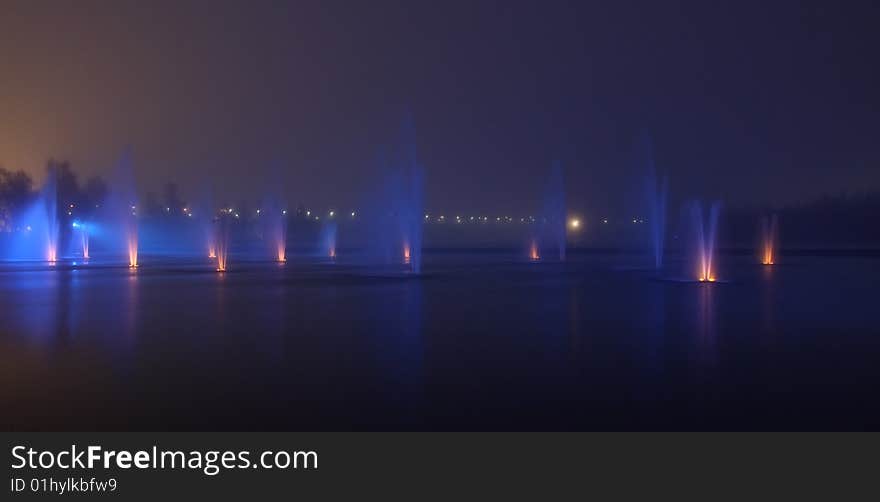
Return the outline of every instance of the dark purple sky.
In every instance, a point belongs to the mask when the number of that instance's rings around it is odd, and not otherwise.
[[[41,175],[47,157],[66,158],[87,174],[106,173],[126,143],[132,145],[141,190],[157,190],[167,180],[177,181],[186,195],[209,183],[222,195],[254,199],[269,186],[284,185],[292,203],[344,208],[356,204],[378,171],[374,164],[377,146],[391,137],[407,106],[415,115],[421,160],[428,172],[427,206],[434,210],[523,212],[537,206],[552,158],[561,158],[567,171],[569,197],[574,208],[590,211],[626,211],[636,202],[639,179],[629,160],[633,140],[642,129],[653,132],[659,168],[670,174],[673,197],[720,197],[732,205],[794,202],[841,191],[880,190],[878,7],[854,2],[709,2],[422,2],[18,1],[4,0],[0,24],[0,165]],[[272,161],[287,165],[285,179],[269,178]]]

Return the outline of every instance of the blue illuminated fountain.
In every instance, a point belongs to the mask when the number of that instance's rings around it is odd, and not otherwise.
[[[260,215],[263,225],[263,236],[265,241],[268,245],[272,258],[280,263],[286,262],[287,234],[287,211],[283,204],[279,203],[277,198],[269,196],[260,211]]]
[[[57,167],[51,162],[48,167],[46,180],[36,196],[14,219],[16,234],[4,251],[4,258],[19,261],[46,261],[53,265],[59,258],[59,242],[60,230],[57,200]]]
[[[136,268],[138,264],[138,224],[137,217],[138,213],[136,189],[131,151],[128,147],[123,153],[114,170],[107,199],[103,207],[103,218],[110,230],[109,236],[112,241],[107,243],[108,248],[115,253],[123,253],[128,259],[129,268]]]
[[[555,248],[558,252],[559,260],[565,262],[566,254],[566,212],[565,191],[563,170],[560,161],[554,161],[547,189],[542,217],[541,228],[543,236],[541,247],[545,249]]]
[[[527,250],[529,260],[538,261],[542,259],[542,253],[550,249],[558,250],[559,261],[565,261],[566,253],[566,209],[563,170],[559,161],[553,161],[550,177],[548,181],[544,199],[544,204],[538,221],[531,228]]]
[[[403,190],[398,196],[396,202],[398,206],[395,211],[403,243],[404,262],[410,264],[412,272],[416,274],[421,273],[422,263],[422,247],[424,202],[424,172],[417,159],[415,124],[411,116],[407,115],[403,123],[400,148],[398,154],[398,160],[402,174]]]
[[[411,117],[407,116],[404,121],[397,147],[388,154],[383,152],[379,160],[380,168],[386,171],[383,181],[371,200],[365,204],[360,218],[368,234],[365,246],[365,259],[372,263],[383,263],[387,265],[402,263],[413,273],[420,274],[422,267],[422,249],[424,218],[424,170],[418,163],[416,147],[415,128]]]
[[[59,229],[57,202],[57,169],[55,165],[50,165],[47,175],[47,179],[40,196],[45,209],[46,218],[45,223],[46,247],[46,259],[51,263],[57,262],[58,257],[59,239],[60,227]]]
[[[320,247],[321,255],[332,260],[336,259],[337,253],[337,223],[328,219],[324,224],[321,231],[320,242]]]
[[[646,167],[645,191],[648,208],[648,219],[655,269],[659,270],[662,268],[665,243],[668,184],[668,179],[665,175],[658,180],[654,159],[652,142],[650,136],[645,135],[637,147],[639,160]]]

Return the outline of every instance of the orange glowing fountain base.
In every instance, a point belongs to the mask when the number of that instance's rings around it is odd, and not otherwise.
[[[763,250],[762,259],[762,265],[774,265],[775,263],[773,245],[770,243],[766,243]]]
[[[138,251],[136,242],[129,242],[129,268],[138,268]]]
[[[537,243],[533,241],[531,244],[529,252],[529,259],[532,261],[539,261],[540,259]]]
[[[411,252],[409,244],[408,243],[404,245],[403,251],[403,255],[404,263],[406,264],[410,264],[411,258]]]
[[[334,259],[336,258],[336,252],[335,248],[330,248],[330,249],[328,254],[329,258]]]
[[[698,274],[698,278],[699,282],[716,282],[716,278],[713,270],[712,263],[709,259],[704,258],[701,264],[701,269]]]

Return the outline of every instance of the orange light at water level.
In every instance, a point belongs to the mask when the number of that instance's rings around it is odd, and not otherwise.
[[[540,259],[537,243],[533,240],[530,246],[529,256],[530,260],[535,261],[541,260]]]
[[[410,262],[411,256],[410,247],[408,243],[405,243],[404,246],[403,251],[404,263],[409,264]]]
[[[136,238],[130,238],[128,245],[129,263],[130,268],[138,268],[138,251],[137,242]]]
[[[279,246],[277,250],[277,261],[282,263],[287,261],[286,260],[286,250],[284,246]]]
[[[336,252],[335,248],[330,248],[328,253],[330,258],[336,258]]]
[[[765,243],[762,264],[767,265],[774,265],[773,247],[772,243],[768,242],[769,243]]]

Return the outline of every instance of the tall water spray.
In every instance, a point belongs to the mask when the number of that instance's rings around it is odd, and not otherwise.
[[[383,174],[378,177],[378,183],[361,205],[358,215],[359,224],[352,231],[359,235],[364,245],[362,258],[366,263],[387,265],[404,264],[406,269],[415,274],[421,273],[422,267],[423,228],[425,223],[424,202],[425,173],[418,161],[414,123],[411,116],[406,116],[402,126],[391,147],[379,149],[378,168]]]
[[[81,243],[82,255],[83,259],[87,260],[90,258],[89,247],[89,235],[88,230],[85,224],[80,224],[79,230]]]
[[[769,216],[765,216],[761,218],[761,263],[765,265],[774,265],[777,260],[778,238],[778,218],[776,214]]]
[[[422,263],[422,249],[424,201],[424,172],[418,161],[417,154],[415,125],[411,115],[407,115],[403,123],[398,154],[398,160],[403,176],[403,191],[399,196],[398,205],[396,215],[402,236],[404,261],[409,264],[413,273],[417,274],[421,273]]]
[[[112,234],[121,245],[123,252],[127,255],[129,267],[134,268],[138,267],[138,210],[136,190],[131,150],[127,147],[116,166],[111,179],[110,188],[107,201],[104,206],[105,220],[113,230]]]
[[[217,265],[215,269],[219,272],[226,272],[228,266],[230,231],[230,216],[226,213],[222,213],[217,217],[213,219],[213,231]]]
[[[557,248],[559,261],[564,261],[566,256],[566,208],[564,178],[562,167],[560,161],[554,161],[552,167],[545,197],[542,226],[543,241],[547,243],[544,248]],[[537,250],[532,255],[532,260],[537,259]]]
[[[668,178],[664,175],[658,179],[654,160],[653,145],[650,136],[645,135],[637,146],[638,161],[646,168],[645,192],[648,208],[648,219],[655,269],[662,269],[664,252],[667,212]]]
[[[325,222],[321,231],[320,244],[321,252],[323,256],[331,259],[335,259],[337,255],[337,223],[332,221]]]
[[[60,228],[58,220],[57,197],[57,167],[54,163],[50,163],[47,172],[47,179],[41,191],[40,198],[45,210],[45,224],[46,258],[51,264],[58,260],[59,234]]]
[[[276,198],[268,199],[260,211],[260,217],[263,221],[263,231],[264,239],[268,245],[270,253],[273,259],[281,263],[286,262],[287,234],[288,223],[287,215],[287,211],[282,204],[278,203]]]
[[[717,281],[716,270],[716,253],[717,227],[720,210],[720,202],[716,201],[712,203],[706,216],[701,204],[695,201],[690,206],[690,221],[693,244],[693,263],[697,280],[701,282],[713,282]]]

